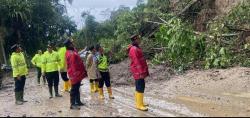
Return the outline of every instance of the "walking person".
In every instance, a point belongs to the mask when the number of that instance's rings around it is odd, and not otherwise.
[[[28,74],[28,70],[26,62],[23,54],[19,45],[16,44],[11,47],[12,52],[11,59],[11,64],[13,71],[13,75],[15,82],[15,100],[16,105],[21,105],[26,102],[23,97],[24,97],[24,90],[26,79],[26,75]]]
[[[49,97],[50,99],[53,98],[53,87],[54,85],[55,96],[58,97],[62,97],[62,95],[60,95],[58,91],[59,81],[59,71],[58,73],[60,60],[58,53],[54,51],[53,50],[53,44],[48,44],[47,51],[44,53],[42,63],[42,71],[43,75],[45,75],[47,79],[49,90],[50,97]]]
[[[112,94],[111,84],[110,80],[109,65],[109,61],[107,57],[104,53],[104,50],[100,45],[97,49],[98,53],[99,51],[98,64],[98,70],[100,71],[101,77],[99,80],[99,97],[100,99],[104,99],[104,95],[103,90],[104,82],[106,86],[109,94],[109,98],[111,99],[115,99],[114,98]]]
[[[34,66],[36,66],[37,72],[37,79],[38,85],[40,85],[40,81],[41,77],[43,78],[43,82],[44,86],[46,83],[46,79],[44,75],[43,77],[41,72],[42,62],[42,58],[43,54],[41,50],[38,50],[38,53],[33,57],[31,61]]]
[[[81,81],[86,77],[87,77],[87,73],[83,62],[80,57],[78,53],[75,49],[73,44],[70,40],[66,40],[64,43],[66,47],[67,51],[66,52],[66,62],[68,73],[72,86],[70,94],[70,102],[71,104],[70,109],[81,109],[77,106],[80,106],[85,105],[81,102],[80,97],[80,90],[79,90],[81,85]]]
[[[131,44],[128,48],[130,60],[131,60],[130,69],[130,70],[132,73],[135,80],[135,84],[136,88],[135,96],[136,108],[139,110],[146,111],[149,109],[145,106],[149,106],[148,105],[144,103],[144,98],[145,84],[145,80],[144,80],[149,74],[148,67],[145,59],[143,55],[142,49],[139,47],[140,43],[140,39],[139,35],[133,35],[131,38],[132,43]]]

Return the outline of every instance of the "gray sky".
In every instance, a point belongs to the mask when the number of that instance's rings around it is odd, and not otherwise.
[[[106,10],[109,11],[116,9],[121,5],[127,6],[133,8],[131,7],[135,7],[136,5],[137,0],[73,0],[73,4],[71,5],[67,4],[68,14],[68,15],[72,17],[72,18],[76,23],[79,29],[80,28],[81,28],[83,24],[82,18],[81,17],[81,13],[84,11],[90,11],[91,14],[95,16],[97,21],[99,22],[103,21],[109,17],[104,17],[106,16],[102,14],[106,12],[101,12]]]

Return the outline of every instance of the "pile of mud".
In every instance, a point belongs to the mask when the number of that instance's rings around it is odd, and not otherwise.
[[[130,62],[130,60],[128,59],[125,60],[117,64],[114,64],[110,66],[110,71],[112,84],[117,85],[115,86],[124,85],[132,85],[134,84],[134,80],[130,71],[130,66],[129,68]],[[156,66],[152,65],[149,61],[148,67],[149,65],[149,69],[150,77],[146,78],[146,81],[161,81],[168,80],[170,79],[173,74],[174,76],[174,71],[168,67],[164,65],[160,65]]]

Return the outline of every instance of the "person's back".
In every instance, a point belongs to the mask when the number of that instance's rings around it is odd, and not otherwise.
[[[43,66],[42,71],[45,72],[53,72],[58,71],[59,67],[59,65],[60,61],[59,56],[57,52],[53,51],[50,53],[47,51],[46,51],[43,56]]]
[[[66,72],[67,71],[66,66],[65,53],[66,55],[66,47],[63,47],[59,48],[58,52],[60,59],[60,68],[61,72]]]
[[[86,62],[88,74],[89,79],[97,79],[97,74],[96,76],[97,71],[97,67],[96,60],[94,58],[95,55],[92,53],[90,53],[87,57],[87,61]]]
[[[66,53],[66,60],[67,58],[66,65],[67,63],[68,74],[71,80],[71,82],[74,82],[71,84],[74,84],[80,81],[87,76],[87,71],[86,73],[85,67],[80,57],[77,53],[77,52],[71,50],[67,50]]]

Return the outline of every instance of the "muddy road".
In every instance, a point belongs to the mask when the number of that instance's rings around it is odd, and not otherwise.
[[[33,116],[50,117],[109,117],[107,116],[116,117],[140,117],[183,116],[194,116],[198,117],[207,116],[250,116],[250,72],[248,68],[237,67],[226,70],[209,70],[205,71],[195,70],[189,71],[181,75],[173,75],[167,79],[148,78],[146,86],[145,102],[149,104],[149,111],[145,112],[139,111],[134,108],[134,87],[129,84],[115,81],[115,77],[113,75],[113,92],[115,99],[113,100],[109,100],[105,89],[105,100],[98,99],[98,93],[90,94],[88,81],[86,78],[82,83],[84,84],[81,88],[81,99],[86,105],[82,107],[79,111],[69,109],[70,104],[69,101],[69,93],[60,92],[64,96],[61,98],[57,98],[49,99],[49,96],[47,86],[42,85],[37,87],[35,76],[36,78],[36,73],[31,71],[26,82],[25,93],[25,99],[30,102],[20,106],[15,105],[13,88],[14,89],[12,78],[5,78],[4,85],[0,92],[0,117],[12,116],[10,117],[19,116],[25,116],[29,117]],[[159,71],[159,76],[168,74]],[[157,71],[153,73],[157,76]]]

